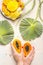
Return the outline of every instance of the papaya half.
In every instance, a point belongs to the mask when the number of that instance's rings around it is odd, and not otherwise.
[[[24,45],[22,47],[21,41],[18,39],[14,39],[13,44],[13,46],[18,53],[21,53],[22,51],[21,50],[23,49],[23,53],[26,58],[27,54],[28,56],[29,54],[32,49],[32,47],[30,43],[28,42],[24,43]]]
[[[21,41],[18,39],[14,39],[13,44],[13,46],[18,53],[21,53]]]
[[[28,42],[26,42],[23,47],[24,56],[26,57],[28,54],[29,56],[29,54],[32,49],[32,47],[30,43]]]

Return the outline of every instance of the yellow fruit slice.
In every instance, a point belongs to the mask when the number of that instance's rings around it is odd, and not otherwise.
[[[7,10],[5,5],[3,3],[2,6],[2,13],[3,11],[6,16],[10,15],[10,12]]]
[[[12,12],[13,11],[15,11],[18,7],[19,6],[17,1],[10,1],[9,3],[8,1],[7,8],[8,10]]]
[[[2,9],[2,11],[4,14],[5,15],[9,18],[13,20],[16,20],[14,19],[20,18],[18,17],[22,14],[22,10],[24,7],[24,3],[23,3],[19,0],[3,0]],[[18,11],[19,7],[21,10]],[[4,5],[3,6],[3,4],[4,4]]]
[[[18,39],[14,39],[13,44],[13,46],[18,53],[22,52],[21,51],[21,41]]]
[[[8,2],[12,1],[10,0],[3,0],[3,2],[6,6],[8,3]]]
[[[28,54],[29,54],[32,49],[32,47],[29,42],[26,42],[24,45],[23,50],[25,58]]]
[[[10,18],[13,20],[17,19],[20,15],[21,15],[22,11],[18,11],[16,10],[15,12],[10,14],[9,17]]]

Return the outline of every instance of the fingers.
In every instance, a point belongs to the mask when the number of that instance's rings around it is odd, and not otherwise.
[[[17,62],[19,61],[20,57],[20,56],[16,51],[11,42],[11,47],[13,56]]]
[[[35,50],[33,49],[35,49],[34,46],[32,51],[31,54],[28,59],[29,59],[27,62],[29,61],[29,65],[30,65],[34,57]]]
[[[21,50],[21,41],[20,40],[15,38],[12,42],[11,45],[12,51],[16,54],[20,53],[18,54],[20,54]]]
[[[13,55],[18,55],[12,43],[11,42],[11,47]]]
[[[24,54],[23,50],[23,46],[22,45],[21,52],[20,54],[17,53],[13,45],[13,43],[11,43],[11,47],[13,54],[13,55],[17,61],[24,60],[22,61],[26,62],[30,64],[34,57],[35,49],[33,46],[28,56],[25,57]]]
[[[28,65],[30,65],[34,57],[35,49],[33,46],[32,49],[30,53],[26,58],[25,56],[25,63]]]
[[[29,55],[29,57],[33,56],[31,55],[35,53],[35,48],[33,46],[32,49]]]
[[[33,50],[30,56],[29,55],[30,62],[33,60],[35,52],[34,47],[33,46]]]

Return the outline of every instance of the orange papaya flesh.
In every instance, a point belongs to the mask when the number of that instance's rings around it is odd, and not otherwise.
[[[13,42],[13,46],[18,53],[21,53],[21,41],[17,39],[16,38]]]
[[[30,43],[28,42],[27,41],[24,45],[23,50],[25,58],[28,54],[29,56],[29,54],[32,49],[32,47]]]

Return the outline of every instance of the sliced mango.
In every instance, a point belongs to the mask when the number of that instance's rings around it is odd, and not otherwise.
[[[5,5],[3,3],[2,6],[2,10],[6,16],[9,16],[10,14],[11,13],[7,10]]]
[[[4,15],[13,20],[17,19],[22,13],[22,10],[24,8],[24,4],[19,0],[3,0],[2,9],[2,13],[3,11]],[[18,11],[19,7],[21,10]],[[4,5],[3,6],[3,4],[4,4]]]
[[[9,2],[13,0],[11,0],[3,0],[3,2],[6,6],[8,3]]]
[[[10,1],[9,3],[8,1],[7,8],[9,11],[15,11],[18,7],[18,2],[16,1]]]
[[[17,19],[20,15],[22,12],[23,11],[15,11],[15,12],[10,14],[9,17],[13,20]]]

